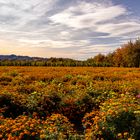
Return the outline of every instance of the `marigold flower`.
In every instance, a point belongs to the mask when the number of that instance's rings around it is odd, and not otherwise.
[[[43,134],[41,135],[40,136],[41,140],[42,139],[46,138],[46,136],[47,135]]]

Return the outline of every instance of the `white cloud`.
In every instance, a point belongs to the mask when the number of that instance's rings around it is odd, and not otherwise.
[[[69,32],[63,31],[60,33],[62,36],[68,36],[69,34]]]
[[[52,9],[55,4],[58,0],[46,0],[48,1],[40,0],[8,0],[4,0],[6,1],[0,0],[0,4],[4,4],[2,5],[0,5],[0,17],[6,17],[7,15],[7,20],[10,20],[8,19],[11,15],[11,17],[16,17],[16,19],[13,19],[13,22],[15,22],[15,26],[11,26],[11,24],[10,22],[1,28],[4,28],[8,30],[12,29],[17,30],[19,30],[21,28],[25,28],[28,26],[24,27],[24,25],[25,25],[31,21],[36,20],[36,21],[41,19],[39,18],[42,16]]]
[[[67,41],[60,41],[47,39],[45,40],[31,40],[23,39],[19,39],[18,42],[19,42],[23,45],[31,44],[28,46],[35,46],[33,47],[38,46],[42,47],[55,48],[57,49],[62,48],[66,48],[79,47],[84,46],[89,44],[89,41],[85,40]]]
[[[108,33],[109,35],[109,37],[120,36],[129,33],[133,32],[138,31],[140,30],[140,22],[136,21],[135,20],[130,18],[128,22],[128,18],[124,18],[128,16],[130,12],[124,7],[121,5],[113,5],[111,4],[107,5],[104,3],[90,2],[92,3],[82,2],[78,5],[69,7],[69,8],[65,10],[50,17],[50,20],[55,23],[65,25],[69,27],[73,27],[75,29],[82,29],[80,30],[87,28],[91,29],[92,32],[97,32]]]
[[[80,50],[77,52],[82,53],[84,54],[85,53],[105,53],[112,52],[114,49],[115,48],[111,46],[115,46],[116,49],[120,44],[118,43],[112,43],[110,44],[96,44],[90,45],[84,48],[78,49]]]
[[[78,5],[70,7],[67,9],[50,17],[50,19],[52,22],[61,24],[66,25],[70,27],[73,27],[79,29],[86,28],[90,28],[95,26],[96,28],[98,22],[102,22],[107,21],[111,19],[113,19],[117,17],[125,14],[126,10],[125,8],[119,5],[115,6],[107,6],[101,3],[90,3],[82,2],[77,6]]]
[[[45,55],[45,51],[49,56],[53,55],[58,56],[64,56],[76,58],[86,58],[95,53],[100,52],[105,52],[112,51],[122,43],[132,38],[136,38],[139,34],[140,30],[140,20],[136,16],[134,17],[131,15],[133,11],[129,11],[121,1],[119,5],[113,4],[113,0],[79,0],[65,1],[66,5],[63,5],[63,0],[4,0],[0,0],[0,39],[7,43],[2,44],[9,44],[6,46],[11,46],[17,50],[18,48],[22,48],[31,50],[35,53],[33,49],[40,50],[41,54]],[[21,52],[19,50],[14,52]],[[40,52],[38,51],[36,54]]]
[[[140,31],[140,24],[135,22],[123,22],[121,23],[116,24],[114,23],[115,24],[111,23],[111,24],[109,23],[99,26],[97,29],[98,32],[102,32],[109,33],[110,35],[110,37],[115,36],[119,36],[129,33],[136,31]]]

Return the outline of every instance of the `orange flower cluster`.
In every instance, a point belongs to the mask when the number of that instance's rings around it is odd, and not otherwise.
[[[111,139],[109,138],[116,139],[127,139],[132,138],[137,140],[138,138],[140,123],[140,119],[139,121],[140,115],[140,106],[137,100],[132,95],[128,94],[124,95],[120,95],[122,96],[118,98],[112,98],[108,100],[101,104],[100,109],[101,110],[90,112],[92,113],[87,113],[83,119],[83,124],[86,129],[85,132],[86,136],[86,140],[87,139],[94,137],[103,138]]]
[[[39,139],[37,140],[44,139],[88,139],[86,140],[95,139],[117,139],[115,140],[124,139],[138,139],[140,132],[140,126],[139,117],[140,107],[139,103],[140,85],[140,68],[104,68],[82,67],[0,67],[0,139],[20,139]]]
[[[55,133],[55,137],[59,137],[60,135],[64,137],[75,133],[73,129],[73,125],[69,122],[67,118],[62,115],[58,114],[53,114],[53,115],[49,117],[44,120],[39,119],[35,114],[32,118],[27,116],[20,116],[15,119],[0,117],[0,139],[7,140],[14,140],[31,139],[47,139],[48,137],[53,138]]]

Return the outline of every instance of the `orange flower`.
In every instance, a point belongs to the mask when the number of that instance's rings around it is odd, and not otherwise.
[[[43,134],[41,135],[40,136],[41,140],[42,139],[46,138],[46,136],[47,135]]]
[[[3,137],[1,133],[0,135],[0,139]]]
[[[37,134],[34,132],[32,132],[31,135],[34,136]]]

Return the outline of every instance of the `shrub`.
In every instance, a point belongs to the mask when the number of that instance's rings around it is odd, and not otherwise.
[[[60,114],[53,114],[49,117],[44,120],[42,120],[38,118],[36,112],[35,114],[34,112],[32,117],[26,116],[19,116],[15,119],[8,118],[4,118],[0,116],[0,139],[4,139],[19,140],[27,140],[31,139],[38,140],[57,139],[67,139],[73,135],[76,135],[75,130],[74,132],[73,126],[68,120],[67,118]]]
[[[138,139],[140,132],[140,123],[139,119],[140,115],[139,110],[138,112],[140,106],[139,105],[134,97],[128,94],[124,95],[121,96],[123,97],[118,98],[113,98],[106,101],[100,106],[100,110],[98,111],[94,111],[86,115],[83,120],[83,124],[85,128],[85,132],[87,137],[91,136],[92,137],[101,137],[107,140],[118,139],[122,138],[126,139],[130,137],[135,139],[138,140]]]

